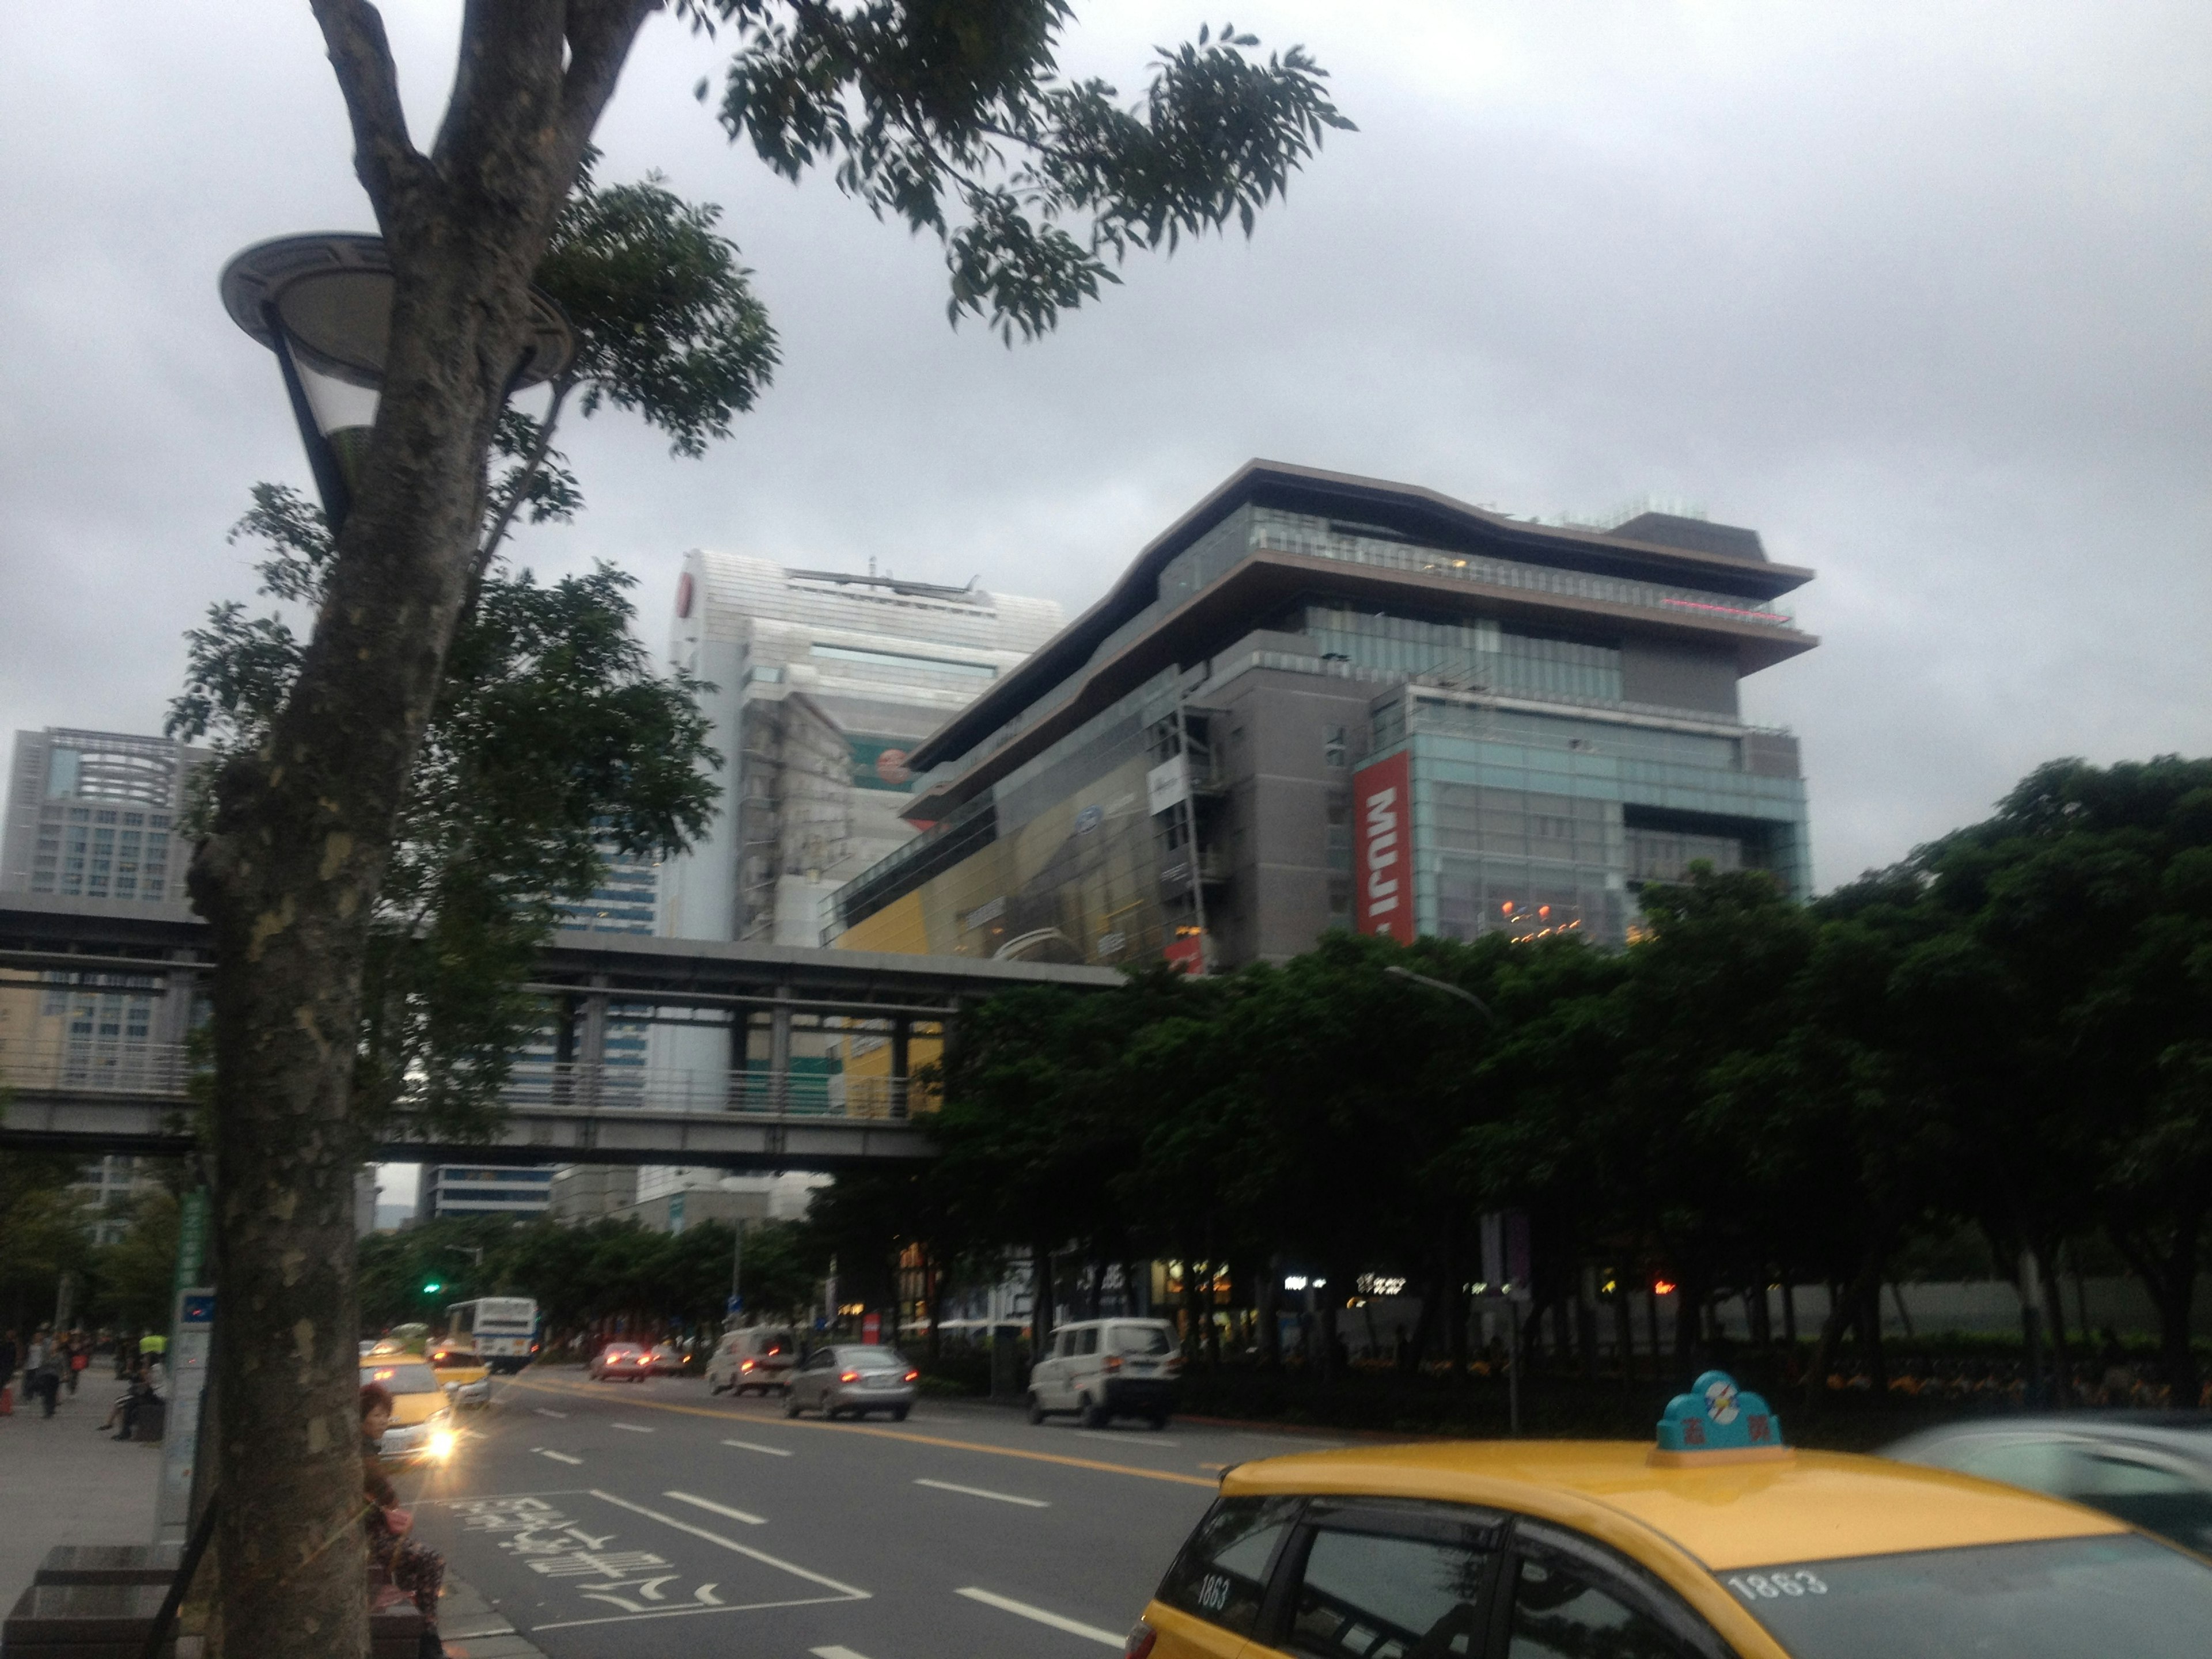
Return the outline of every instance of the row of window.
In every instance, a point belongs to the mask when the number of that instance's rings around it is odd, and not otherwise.
[[[171,827],[173,820],[170,814],[127,811],[118,813],[118,810],[48,805],[41,811],[42,822],[48,824],[69,822],[139,828],[144,827],[164,830]]]
[[[1321,1659],[1460,1659],[1496,1651],[1491,1633],[1502,1621],[1505,1659],[1689,1659],[1707,1649],[1698,1638],[1700,1622],[1647,1571],[1563,1529],[1463,1506],[1372,1498],[1338,1500],[1234,1498],[1219,1499],[1172,1566],[1157,1594],[1159,1601],[1267,1648]]]

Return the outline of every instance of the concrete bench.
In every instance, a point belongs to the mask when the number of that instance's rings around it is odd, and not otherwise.
[[[180,1564],[183,1547],[179,1542],[147,1546],[97,1545],[57,1547],[51,1549],[34,1575],[34,1583],[60,1585],[168,1584]]]
[[[0,1659],[138,1659],[174,1574],[180,1547],[64,1546],[50,1552],[32,1587],[24,1592],[0,1628]],[[370,1659],[417,1659],[423,1622],[416,1608],[404,1599],[380,1606],[392,1592],[371,1587]],[[176,1642],[173,1633],[161,1650],[165,1659],[174,1659]],[[50,1574],[95,1576],[52,1579]]]
[[[166,1596],[167,1584],[34,1584],[24,1591],[0,1626],[0,1655],[8,1659],[138,1659]],[[161,1649],[165,1659],[174,1659],[173,1637]]]

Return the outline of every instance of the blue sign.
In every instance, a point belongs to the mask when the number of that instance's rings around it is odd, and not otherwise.
[[[726,1299],[726,1313],[733,1316],[742,1313],[744,1307],[744,1299],[742,1295],[733,1293]]]
[[[179,1318],[180,1324],[189,1326],[207,1326],[212,1323],[216,1297],[213,1291],[202,1292],[186,1292],[182,1298]]]
[[[1699,1375],[1689,1393],[1675,1396],[1667,1407],[1657,1425],[1657,1452],[1664,1456],[1722,1453],[1719,1462],[1782,1455],[1785,1450],[1779,1422],[1761,1395],[1741,1389],[1730,1376],[1717,1370]]]

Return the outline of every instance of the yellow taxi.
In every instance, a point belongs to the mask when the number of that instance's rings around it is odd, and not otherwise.
[[[490,1397],[489,1365],[466,1338],[430,1343],[427,1358],[438,1381],[457,1407],[483,1407],[489,1404]]]
[[[379,1455],[388,1462],[444,1462],[451,1457],[458,1440],[450,1401],[429,1363],[422,1358],[408,1354],[373,1355],[361,1361],[360,1377],[362,1383],[378,1382],[392,1394],[394,1401],[391,1422],[379,1443]]]
[[[2212,1654],[2212,1563],[2083,1507],[1936,1468],[1789,1449],[1763,1400],[1711,1371],[1668,1406],[1656,1443],[1458,1443],[1374,1447],[1287,1456],[1235,1467],[1127,1639],[1128,1659],[2179,1659]]]

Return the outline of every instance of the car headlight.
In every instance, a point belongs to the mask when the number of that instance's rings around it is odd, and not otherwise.
[[[450,1429],[440,1428],[431,1433],[428,1444],[428,1455],[434,1460],[444,1461],[449,1458],[456,1447],[458,1437]]]

